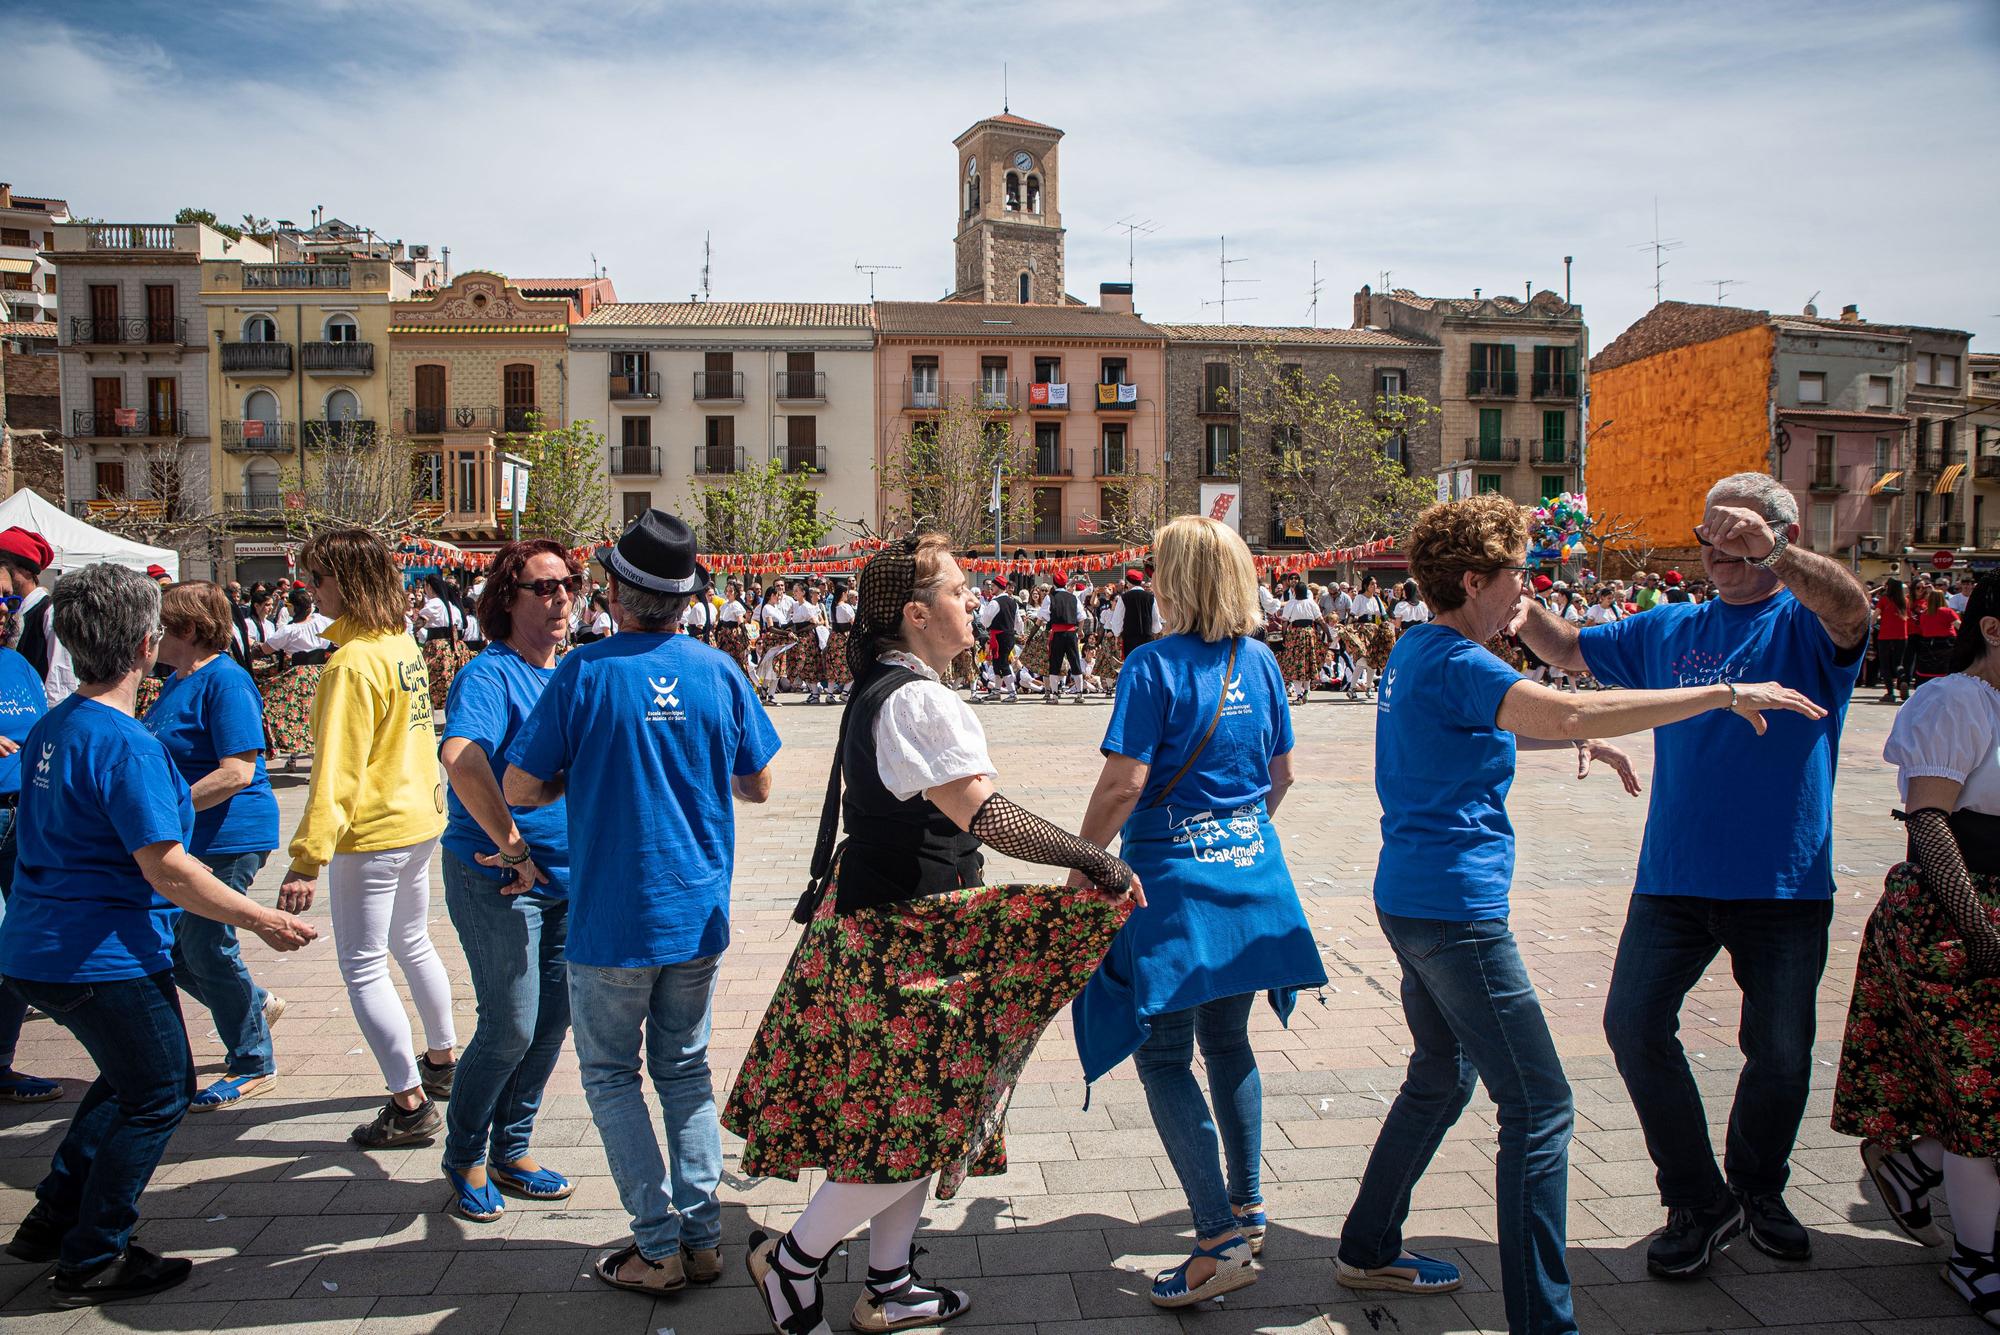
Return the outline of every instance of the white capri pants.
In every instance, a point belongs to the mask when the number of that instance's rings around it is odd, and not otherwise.
[[[411,1090],[421,1083],[409,1020],[389,975],[388,960],[393,955],[407,983],[432,1050],[456,1047],[449,981],[428,934],[429,865],[438,841],[434,838],[417,845],[375,852],[336,854],[328,868],[328,901],[339,968],[356,1018],[391,1093]]]

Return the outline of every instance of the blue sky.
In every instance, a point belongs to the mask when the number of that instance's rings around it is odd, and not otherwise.
[[[868,291],[856,261],[903,266],[878,279],[883,298],[933,299],[951,279],[955,134],[999,106],[1005,61],[1016,112],[1060,127],[1069,288],[1083,297],[1127,273],[1122,217],[1154,220],[1136,255],[1139,309],[1160,321],[1216,319],[1218,237],[1230,237],[1233,321],[1304,324],[1317,260],[1321,324],[1348,324],[1353,290],[1380,277],[1433,295],[1561,286],[1563,255],[1575,256],[1575,288],[1600,348],[1652,304],[1653,200],[1676,249],[1664,274],[1668,298],[1714,300],[1713,279],[1733,279],[1729,303],[1796,311],[1815,291],[1824,314],[1855,301],[1867,317],[1966,328],[1988,349],[2000,342],[2000,2],[1632,3],[1182,3],[653,3],[648,0],[297,0],[284,4],[0,1],[0,47],[37,95],[9,103],[0,179],[114,221],[166,218],[183,204],[304,221],[313,207],[409,241],[452,246],[454,264],[533,276],[586,273],[595,254],[626,300],[681,300],[699,286],[703,231],[713,233],[717,298],[861,300]]]

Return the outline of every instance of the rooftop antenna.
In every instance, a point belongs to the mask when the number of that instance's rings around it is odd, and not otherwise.
[[[1658,198],[1654,198],[1654,213],[1655,217],[1654,238],[1650,241],[1639,243],[1630,248],[1645,250],[1650,249],[1654,252],[1655,285],[1655,305],[1661,304],[1663,283],[1662,274],[1668,262],[1664,257],[1665,252],[1680,248],[1684,243],[1677,239],[1662,238],[1660,232]]]
[[[1008,64],[1003,61],[1003,114],[1011,114],[1008,75]]]
[[[1385,293],[1390,291],[1390,282],[1392,271],[1387,269],[1379,271],[1379,284],[1378,291]]]
[[[880,271],[898,270],[903,266],[897,265],[875,264],[863,264],[857,261],[854,267],[857,272],[865,272],[869,279],[869,300],[872,305],[876,299],[875,276]]]
[[[1139,220],[1131,214],[1104,229],[1108,231],[1124,230],[1128,237],[1128,283],[1134,282],[1135,266],[1135,240],[1137,234],[1152,234],[1158,230],[1158,224],[1149,219]]]
[[[1262,280],[1231,278],[1229,274],[1229,265],[1245,262],[1247,257],[1230,258],[1227,253],[1226,234],[1219,237],[1220,247],[1219,270],[1219,296],[1217,300],[1203,302],[1202,306],[1219,306],[1221,323],[1228,324],[1227,307],[1230,299],[1228,291],[1230,285],[1254,283]],[[1239,303],[1258,300],[1254,297],[1239,297]]]
[[[1727,286],[1742,285],[1742,280],[1724,279],[1705,280],[1705,283],[1716,286],[1716,304],[1721,304],[1724,298]]]
[[[1312,263],[1312,280],[1310,290],[1309,322],[1312,328],[1317,328],[1317,314],[1323,283],[1317,276],[1317,262],[1315,259]]]
[[[712,250],[710,241],[711,233],[704,231],[704,258],[701,273],[701,298],[704,303],[711,299],[711,268]]]

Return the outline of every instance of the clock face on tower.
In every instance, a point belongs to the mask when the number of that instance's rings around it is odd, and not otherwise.
[[[1013,158],[1013,166],[1019,171],[1027,171],[1033,169],[1034,161],[1030,154],[1025,151],[1017,151]]]

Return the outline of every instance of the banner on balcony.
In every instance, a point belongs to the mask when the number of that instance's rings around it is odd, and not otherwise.
[[[1097,389],[1097,402],[1102,405],[1114,404],[1118,402],[1118,393],[1120,386],[1113,384],[1098,384]]]
[[[246,440],[255,440],[264,438],[266,424],[260,420],[250,419],[242,422],[242,437]]]
[[[137,428],[139,417],[137,408],[119,408],[114,410],[113,414],[115,425],[121,429]]]
[[[1029,385],[1029,401],[1031,406],[1046,406],[1050,403],[1049,392],[1049,384],[1037,382]]]
[[[1240,485],[1233,483],[1203,483],[1200,488],[1200,513],[1227,524],[1233,530],[1240,531]]]
[[[1068,383],[1051,383],[1046,386],[1048,396],[1047,400],[1050,406],[1068,406]]]
[[[1093,515],[1079,515],[1076,521],[1076,530],[1079,535],[1094,535],[1100,532],[1099,520]]]

